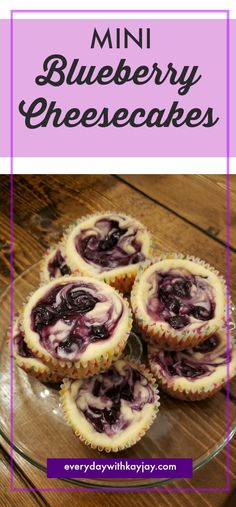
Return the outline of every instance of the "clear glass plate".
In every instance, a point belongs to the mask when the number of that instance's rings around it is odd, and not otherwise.
[[[194,471],[212,459],[226,444],[226,397],[225,390],[223,389],[211,399],[198,402],[185,402],[173,399],[161,393],[161,404],[160,411],[153,425],[139,443],[127,450],[120,452],[117,456],[130,458],[167,457],[171,458],[184,457],[193,458]],[[105,455],[82,444],[72,431],[64,419],[59,402],[58,387],[43,384],[28,375],[14,365],[14,449],[29,462],[45,472],[47,458],[66,457],[72,458],[85,457],[104,457]],[[1,373],[0,392],[1,406],[0,420],[1,434],[8,443],[10,439],[10,371],[9,350],[5,340],[6,333],[9,326],[10,298],[10,292],[8,288],[3,294],[0,301],[1,315],[0,354],[0,369]],[[18,311],[31,291],[35,289],[39,282],[39,264],[35,264],[14,281],[14,312]],[[152,480],[146,479],[136,480],[132,479],[114,480],[71,480],[70,482],[84,487],[137,488],[158,486],[169,479]],[[129,346],[132,354],[145,360],[145,355],[140,340],[133,334]],[[232,385],[231,420],[230,439],[236,431],[236,411],[235,398]],[[117,453],[110,456],[116,457]]]

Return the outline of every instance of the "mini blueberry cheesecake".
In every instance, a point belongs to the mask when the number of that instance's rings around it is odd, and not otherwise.
[[[77,378],[93,374],[107,367],[120,356],[126,344],[132,324],[131,314],[127,301],[113,288],[101,281],[87,277],[81,277],[77,275],[58,278],[50,283],[40,287],[29,299],[24,309],[23,316],[23,326],[26,344],[40,360],[53,369],[65,375]]]
[[[71,271],[67,264],[65,259],[62,254],[60,246],[56,246],[47,251],[41,263],[41,270],[40,277],[42,282],[45,283],[49,282],[49,281],[59,277],[71,274]]]
[[[171,351],[161,350],[152,345],[148,345],[148,359],[150,368],[157,379],[161,388],[173,397],[185,400],[200,400],[211,397],[214,393],[221,389],[226,382],[227,378],[227,368],[226,364],[229,357],[229,375],[230,379],[236,375],[236,344],[232,345],[227,355],[227,343],[225,331],[219,331],[195,347],[181,351]]]
[[[142,365],[130,362],[126,359],[121,359],[111,365],[109,369],[91,378],[81,380],[65,379],[60,392],[63,410],[67,421],[72,427],[76,435],[86,444],[101,451],[114,452],[130,447],[136,443],[148,430],[155,418],[159,407],[159,397],[155,379],[149,371]]]
[[[63,246],[64,257],[67,265],[73,272],[78,272],[86,276],[91,276],[105,281],[122,292],[128,292],[131,288],[141,262],[142,262],[150,256],[151,248],[151,241],[149,233],[143,225],[135,219],[120,213],[108,213],[98,214],[83,218],[70,228],[66,234],[64,239]]]
[[[136,325],[146,339],[157,344],[161,348],[172,350],[181,350],[198,344],[223,327],[225,315],[225,289],[224,282],[216,270],[197,258],[178,256],[170,258],[164,257],[150,265],[143,267],[134,285],[131,296],[131,304]]]
[[[28,374],[32,375],[34,377],[43,382],[56,383],[60,382],[63,377],[56,372],[52,370],[47,366],[39,359],[32,352],[27,345],[25,341],[24,332],[20,323],[20,316],[17,316],[14,322],[13,327],[13,354],[16,364]],[[7,337],[8,340],[10,340],[10,333]]]

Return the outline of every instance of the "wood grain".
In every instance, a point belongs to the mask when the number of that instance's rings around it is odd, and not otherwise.
[[[85,507],[100,507],[112,504],[115,507],[120,507],[120,504],[141,507],[149,507],[151,504],[155,507],[180,507],[184,506],[189,507],[204,507],[208,506],[213,507],[222,507],[228,495],[225,493],[197,493],[199,492],[169,493],[167,490],[160,493],[141,492],[135,493],[85,492],[75,491],[71,492],[40,492],[48,506],[62,507],[68,503],[72,507],[82,504]],[[225,464],[226,454],[224,450],[214,461],[197,471],[193,480],[189,481],[179,480],[171,483],[171,487],[184,488],[205,488],[209,487],[209,479],[213,488],[217,480],[217,487],[224,487],[225,481]],[[59,480],[50,480],[50,485],[46,481],[44,473],[29,464],[15,453],[15,461],[20,468],[24,470],[25,475],[29,477],[35,488],[42,488],[46,487],[59,488],[65,487],[65,483]],[[14,487],[26,487],[24,482],[19,483],[19,477],[15,476]],[[232,441],[232,452],[236,455],[236,442]],[[32,493],[20,493],[26,498],[30,497]],[[232,473],[232,487],[235,482],[235,474]],[[232,469],[234,469],[236,463],[235,458],[232,463]],[[69,489],[74,488],[74,486],[66,485]],[[7,448],[7,444],[3,445]],[[167,488],[163,487],[164,491]],[[9,504],[15,506],[16,504]]]
[[[80,216],[97,211],[112,209],[120,210],[132,214],[145,223],[152,233],[154,237],[157,252],[170,251],[180,251],[201,257],[211,263],[213,258],[215,267],[225,274],[225,247],[210,237],[206,236],[176,215],[130,188],[124,183],[111,176],[82,176],[64,176],[59,177],[47,176],[46,181],[42,178],[35,176],[29,178],[14,176],[14,242],[15,274],[18,274],[40,258],[44,250],[54,242],[58,241],[66,227]],[[3,281],[6,285],[9,272],[9,251],[1,256],[4,264]],[[9,242],[9,222],[1,230],[1,243],[6,246]],[[5,221],[9,220],[9,210],[7,201],[5,201],[4,208]],[[235,259],[234,253],[231,260]]]
[[[122,175],[121,179],[127,182],[137,189],[156,200],[156,202],[175,213],[179,214],[195,226],[214,238],[224,242],[226,241],[226,177],[222,175],[212,177],[200,175],[177,175],[173,176],[173,182],[169,185],[170,177],[166,175],[151,176],[143,175],[138,176],[134,175]],[[236,249],[236,176],[231,176],[230,180],[231,198],[231,246]]]
[[[59,240],[66,227],[79,217],[92,212],[112,209],[126,212],[142,220],[152,232],[157,251],[180,251],[199,256],[213,264],[224,274],[225,270],[225,248],[222,244],[225,240],[225,179],[219,176],[127,176],[120,178],[100,175],[82,176],[69,175],[65,176],[14,176],[14,266],[15,276],[21,273],[39,259],[46,248]],[[9,452],[8,445],[4,442],[3,460],[1,466],[3,487],[0,491],[0,506],[4,505],[40,505],[60,507],[68,504],[72,507],[80,504],[86,507],[98,507],[111,504],[117,507],[121,504],[140,507],[158,506],[169,507],[205,506],[222,507],[227,497],[226,493],[166,493],[118,493],[90,492],[62,493],[58,492],[26,493],[9,493],[7,474],[9,467],[7,457]],[[9,178],[3,175],[0,182],[0,188],[4,197],[1,203],[0,228],[0,259],[1,263],[0,278],[3,290],[9,282],[9,257],[10,253],[9,230]],[[208,464],[195,473],[193,480],[174,481],[166,487],[224,487],[226,455],[224,451]],[[26,483],[42,488],[49,485],[44,473],[38,470],[15,453],[14,457],[17,468],[15,479],[16,486],[25,487]],[[231,480],[233,488],[236,478],[236,444],[234,439],[232,443]],[[217,434],[221,419],[219,412],[217,424],[211,425],[209,419],[209,431],[214,439]],[[50,480],[50,487],[64,487],[65,483],[59,480]],[[232,200],[233,204],[236,193],[235,178],[231,177]],[[235,215],[233,210],[232,219],[232,238],[235,230]],[[200,416],[192,422],[196,432],[200,421]],[[232,295],[236,298],[235,280],[232,280]],[[236,254],[232,252],[231,260],[235,267]],[[235,238],[231,244],[235,248]]]
[[[24,505],[25,499],[25,494],[23,491],[11,492],[10,491],[9,460],[9,456],[0,444],[0,507],[14,507]],[[14,486],[16,489],[30,487],[27,477],[23,474],[17,465],[14,471]],[[27,501],[27,507],[33,507],[38,506],[42,507],[46,506],[46,503],[42,497],[36,493],[28,494]]]

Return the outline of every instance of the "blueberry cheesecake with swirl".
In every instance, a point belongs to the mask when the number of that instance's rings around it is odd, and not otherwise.
[[[146,228],[137,220],[124,214],[107,212],[107,213],[91,215],[80,219],[77,223],[72,225],[65,234],[64,239],[58,249],[51,252],[44,259],[42,270],[42,277],[44,281],[51,278],[59,273],[62,275],[78,272],[83,275],[87,276],[91,276],[105,281],[122,292],[128,292],[131,288],[138,269],[139,265],[150,256],[151,248],[151,241],[150,236]]]
[[[229,361],[229,377],[230,379],[236,375],[236,344],[231,344],[230,349],[227,354],[227,343],[225,331],[219,331],[195,347],[181,351],[173,351],[161,350],[153,345],[148,345],[148,360],[150,368],[153,373],[158,380],[158,385],[165,391],[173,397],[185,400],[200,400],[211,397],[214,393],[221,389],[226,382],[227,378],[227,361]]]
[[[155,343],[161,348],[172,350],[181,350],[198,344],[223,327],[225,316],[225,288],[223,279],[216,270],[199,259],[178,255],[171,258],[163,256],[158,261],[143,267],[135,282],[131,295],[131,304],[135,321],[144,338]]]
[[[60,394],[63,410],[67,421],[72,427],[76,435],[86,444],[99,451],[116,452],[132,446],[144,435],[151,425],[155,418],[159,407],[159,396],[155,380],[151,373],[142,365],[134,363],[125,358],[114,363],[105,371],[91,378],[81,379],[65,379],[61,389]]]
[[[13,325],[13,331],[12,335],[13,343],[13,353],[14,359],[18,367],[19,367],[32,376],[43,382],[54,383],[59,383],[62,379],[62,375],[58,374],[57,372],[52,370],[46,365],[38,358],[34,354],[27,345],[25,339],[24,332],[22,328],[19,314],[15,319]],[[10,340],[10,332],[7,336],[7,339]]]
[[[77,275],[57,278],[48,284],[42,286],[31,295],[24,309],[23,316],[23,328],[26,344],[43,363],[62,374],[73,378],[89,376],[107,367],[120,356],[126,344],[132,324],[131,313],[127,302],[115,289],[101,281],[88,277],[81,277]]]

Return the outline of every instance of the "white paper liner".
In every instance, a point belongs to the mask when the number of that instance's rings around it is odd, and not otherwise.
[[[30,363],[26,361],[20,361],[19,356],[14,358],[16,359],[15,360],[18,367],[19,367],[27,373],[40,381],[46,383],[58,383],[62,381],[63,377],[57,372],[53,371],[45,365],[42,363],[41,365],[37,365],[36,362],[39,363],[40,361],[35,359],[35,363]]]

